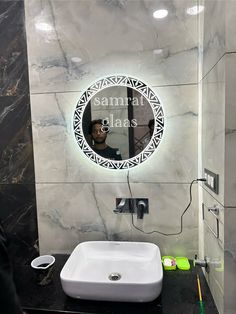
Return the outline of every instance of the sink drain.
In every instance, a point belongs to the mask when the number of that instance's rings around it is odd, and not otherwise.
[[[121,277],[122,276],[118,273],[111,273],[108,278],[110,279],[108,280],[115,281],[116,281],[120,279]]]

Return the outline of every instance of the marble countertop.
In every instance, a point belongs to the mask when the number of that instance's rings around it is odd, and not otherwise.
[[[61,286],[59,274],[69,255],[55,255],[56,260],[54,268],[54,274],[53,281],[47,286],[42,287],[37,285],[34,280],[34,272],[29,265],[20,266],[16,274],[15,279],[17,290],[23,308],[28,314],[47,313],[52,313],[107,314],[155,314],[159,313],[168,314],[195,314],[199,313],[198,304],[198,298],[196,276],[196,270],[200,274],[203,298],[205,303],[206,313],[218,314],[212,297],[201,269],[196,269],[192,267],[190,271],[164,271],[163,288],[161,296],[152,302],[146,303],[126,303],[89,301],[73,299],[65,295]]]

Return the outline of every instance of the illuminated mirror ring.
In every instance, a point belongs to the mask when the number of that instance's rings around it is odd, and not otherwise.
[[[150,157],[161,142],[164,128],[164,115],[161,103],[151,88],[138,79],[122,75],[116,75],[112,76],[106,77],[97,81],[93,84],[83,93],[78,102],[74,113],[73,122],[74,135],[77,143],[83,152],[90,160],[103,167],[111,169],[127,169],[135,167]],[[152,109],[154,116],[154,131],[151,139],[148,145],[144,149],[144,150],[134,157],[124,160],[118,161],[104,158],[94,152],[85,139],[82,126],[83,113],[90,100],[95,94],[104,89],[113,86],[123,86],[131,88],[137,91],[147,99]]]

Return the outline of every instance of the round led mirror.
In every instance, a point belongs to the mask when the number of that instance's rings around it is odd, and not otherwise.
[[[76,141],[83,152],[90,160],[101,166],[112,169],[127,169],[138,165],[147,159],[155,150],[160,143],[163,134],[164,124],[164,116],[162,107],[159,100],[153,91],[141,81],[135,78],[121,75],[106,77],[96,82],[87,89],[82,95],[79,100],[75,110],[73,124]]]

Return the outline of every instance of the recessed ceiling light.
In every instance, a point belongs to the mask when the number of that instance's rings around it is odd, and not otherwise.
[[[159,9],[161,10],[157,10],[153,13],[153,17],[157,19],[161,19],[166,17],[168,14],[168,10],[164,9]]]
[[[199,6],[195,6],[188,8],[187,8],[186,12],[188,13],[186,14],[192,15],[196,15],[200,13],[204,10],[204,6],[200,5]]]
[[[39,23],[35,23],[36,30],[37,29],[43,31],[44,31],[48,32],[53,30],[52,24],[51,26],[50,24],[43,22],[37,22]]]
[[[162,54],[163,50],[164,49],[155,49],[154,48],[153,53],[157,55]]]
[[[81,58],[77,57],[73,57],[72,56],[71,61],[75,63],[79,63],[83,60]]]

